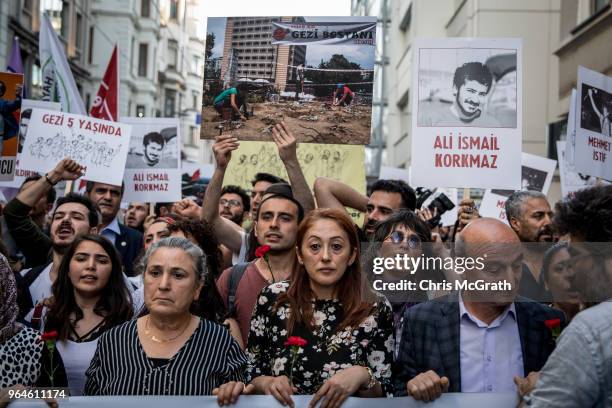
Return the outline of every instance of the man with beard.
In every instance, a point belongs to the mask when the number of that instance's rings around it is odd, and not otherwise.
[[[559,338],[554,351],[539,374],[525,380],[516,380],[525,405],[531,407],[612,407],[612,341],[612,243],[612,185],[606,185],[580,190],[570,199],[556,204],[553,222],[555,229],[562,234],[569,234],[571,259],[567,263],[572,273],[572,286],[577,290],[582,302],[589,308],[577,314]]]
[[[520,285],[520,294],[533,300],[544,301],[548,298],[543,281],[540,277],[544,253],[549,247],[553,240],[552,221],[553,213],[545,195],[540,192],[532,191],[518,191],[510,195],[505,204],[505,209],[508,222],[523,244],[524,261],[523,266],[523,274]]]
[[[418,400],[431,401],[437,399],[444,392],[470,392],[487,393],[516,392],[515,376],[521,378],[541,369],[554,348],[554,341],[551,332],[543,322],[548,319],[558,319],[562,327],[564,319],[563,313],[517,295],[517,291],[521,273],[522,254],[519,238],[504,222],[490,218],[481,218],[473,221],[464,228],[455,243],[455,253],[457,258],[481,260],[482,267],[466,268],[463,282],[466,286],[442,298],[421,303],[406,310],[395,374],[397,396],[409,395]],[[501,286],[490,290],[476,290],[467,286],[479,282]]]
[[[134,229],[123,225],[119,223],[117,216],[120,206],[121,200],[124,190],[124,185],[116,186],[103,183],[88,181],[86,187],[86,195],[99,206],[102,220],[101,221],[99,234],[103,236],[113,243],[121,257],[125,273],[129,276],[133,276],[133,264],[143,245],[143,234]]]
[[[18,246],[34,267],[22,271],[18,277],[20,316],[22,317],[37,303],[51,295],[51,287],[57,276],[58,269],[65,251],[78,234],[96,233],[99,218],[97,206],[87,197],[71,193],[59,199],[53,212],[50,230],[50,237],[44,234],[40,228],[29,216],[31,209],[61,180],[75,180],[83,174],[83,167],[69,159],[62,159],[55,168],[28,187],[21,190],[16,197],[7,204],[4,213],[8,227]]]
[[[130,202],[124,218],[124,224],[129,227],[134,229],[142,233],[144,232],[143,224],[145,220],[149,213],[150,204],[146,202]]]
[[[221,195],[224,176],[231,157],[231,152],[237,149],[239,145],[238,139],[228,134],[216,136],[216,140],[212,147],[216,163],[215,171],[207,187],[201,210],[200,217],[212,225],[219,242],[232,252],[234,265],[251,258],[247,255],[254,252],[254,248],[249,248],[248,241],[249,235],[242,227],[219,215],[219,209],[218,205]],[[289,129],[282,122],[272,127],[272,136],[288,175],[292,189],[292,194],[297,202],[301,203],[306,213],[315,208],[314,199],[297,158],[297,140]],[[253,186],[253,193],[251,203],[251,213],[257,215],[263,192],[271,183],[263,179],[259,180],[256,176]],[[189,200],[183,200],[174,207],[174,211],[183,216],[192,216],[197,205]]]
[[[377,223],[386,219],[398,210],[403,209],[414,211],[416,207],[416,195],[414,191],[408,184],[401,180],[378,180],[372,185],[370,197],[365,196],[342,182],[324,177],[318,177],[314,184],[314,192],[319,208],[335,208],[343,210],[347,207],[353,208],[364,213],[364,220],[363,227],[358,229],[361,241],[367,241],[373,234]]]
[[[219,214],[220,216],[233,222],[237,225],[241,226],[244,220],[244,216],[250,211],[250,202],[249,197],[245,190],[236,185],[227,185],[223,187],[219,201]]]
[[[452,105],[439,100],[420,101],[418,108],[418,125],[423,127],[446,126],[497,127],[500,123],[493,117],[485,113],[485,103],[493,82],[493,75],[487,66],[479,62],[469,62],[456,69],[453,79],[453,93],[454,99]]]
[[[266,259],[260,257],[247,264],[240,264],[225,270],[218,279],[217,286],[228,310],[229,316],[237,321],[242,335],[244,345],[246,345],[251,317],[259,294],[262,289],[272,283],[287,280],[297,265],[297,261],[295,247],[298,227],[304,216],[304,211],[301,205],[294,197],[290,186],[285,183],[278,183],[272,185],[268,188],[258,209],[257,217],[254,222],[253,230],[259,246],[269,246],[269,251],[266,255]]]

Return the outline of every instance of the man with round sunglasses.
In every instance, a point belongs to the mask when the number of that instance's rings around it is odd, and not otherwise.
[[[557,232],[570,238],[570,259],[567,263],[572,270],[571,281],[585,309],[577,314],[558,339],[555,349],[540,372],[539,377],[519,383],[519,390],[523,396],[525,407],[597,407],[612,406],[612,343],[612,247],[612,185],[605,185],[581,190],[575,193],[574,197],[556,204],[553,224]]]

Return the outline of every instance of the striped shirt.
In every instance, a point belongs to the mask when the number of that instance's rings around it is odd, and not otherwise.
[[[214,388],[229,381],[244,381],[247,360],[245,355],[226,329],[205,319],[201,319],[197,329],[177,353],[166,364],[159,366],[147,357],[138,337],[136,320],[127,322],[104,333],[99,339],[97,349],[86,375],[85,395],[211,395]]]

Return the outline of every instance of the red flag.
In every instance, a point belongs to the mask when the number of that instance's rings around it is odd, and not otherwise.
[[[110,60],[92,107],[91,109],[90,116],[97,118],[113,121],[116,121],[118,117],[117,104],[119,89],[118,64],[117,46],[115,46]]]
[[[197,169],[194,173],[191,178],[191,181],[199,181],[201,174],[200,169]]]

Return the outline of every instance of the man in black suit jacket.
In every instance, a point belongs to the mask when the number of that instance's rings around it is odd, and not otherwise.
[[[525,298],[516,296],[522,272],[522,253],[518,237],[506,224],[494,219],[481,218],[472,222],[463,230],[456,243],[455,256],[480,258],[483,268],[466,269],[463,283],[481,282],[486,284],[499,283],[500,289],[490,287],[488,291],[465,288],[446,297],[420,304],[408,309],[405,314],[398,358],[395,369],[395,395],[410,395],[419,400],[431,401],[439,397],[442,392],[502,392],[514,388],[513,381],[515,376],[522,377],[541,369],[554,348],[554,338],[544,321],[558,318],[563,325],[564,318],[562,313]],[[504,281],[510,285],[510,289],[503,288]]]
[[[120,224],[117,218],[122,196],[124,191],[124,185],[119,186],[87,181],[86,192],[87,196],[99,206],[102,217],[102,222],[99,228],[99,234],[113,242],[121,257],[126,275],[133,276],[134,261],[143,247],[143,238],[142,233],[129,227]]]

